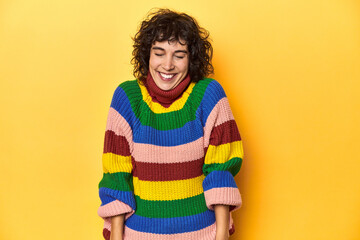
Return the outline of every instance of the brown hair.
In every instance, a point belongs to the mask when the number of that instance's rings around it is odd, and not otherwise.
[[[138,79],[142,81],[145,80],[149,70],[150,51],[151,47],[155,41],[161,42],[166,40],[170,42],[178,41],[181,45],[183,40],[188,45],[189,57],[189,74],[192,81],[196,82],[206,77],[214,72],[214,70],[211,62],[213,51],[211,44],[209,41],[209,32],[203,28],[200,27],[194,18],[184,13],[180,13],[167,9],[159,9],[156,11],[149,14],[145,20],[141,23],[139,31],[135,34],[133,48],[133,57],[131,62],[134,66],[133,74]]]

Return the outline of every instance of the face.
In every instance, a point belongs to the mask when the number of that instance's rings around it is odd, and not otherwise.
[[[150,51],[149,68],[150,73],[154,80],[154,81],[159,88],[166,91],[175,88],[186,76],[188,72],[189,60],[189,56],[187,44],[182,45],[177,41],[173,41],[169,42],[168,40],[160,42],[155,42],[152,46]]]

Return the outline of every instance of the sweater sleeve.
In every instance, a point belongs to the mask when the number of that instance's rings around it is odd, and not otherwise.
[[[220,204],[224,205],[228,205],[231,212],[241,207],[242,201],[240,193],[234,178],[239,171],[241,167],[243,156],[243,147],[239,131],[233,115],[227,98],[223,89],[219,83],[215,82],[212,93],[214,99],[214,106],[209,114],[204,127],[204,142],[205,156],[203,170],[205,177],[203,184],[204,193],[207,207],[211,210],[214,210],[214,205]]]
[[[102,158],[103,176],[98,186],[99,190],[99,194],[101,201],[101,205],[98,209],[98,215],[104,219],[104,236],[106,240],[109,236],[111,229],[111,217],[121,214],[125,214],[125,219],[129,218],[134,213],[136,206],[133,190],[132,176],[133,164],[131,155],[132,143],[132,130],[125,116],[130,109],[124,109],[122,103],[127,99],[126,95],[119,86],[114,93],[108,114],[104,142]]]

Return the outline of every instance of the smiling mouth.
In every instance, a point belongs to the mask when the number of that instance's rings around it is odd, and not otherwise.
[[[159,72],[158,72],[161,79],[165,81],[169,81],[173,79],[177,74],[167,74]]]

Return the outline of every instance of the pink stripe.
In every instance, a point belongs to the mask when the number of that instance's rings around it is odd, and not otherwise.
[[[124,240],[145,240],[143,239],[150,240],[182,240],[186,239],[197,240],[214,240],[216,235],[216,223],[213,224],[203,229],[196,231],[184,233],[174,234],[156,234],[136,231],[125,226],[124,233]]]
[[[234,207],[229,211],[232,212],[240,208],[242,204],[242,201],[240,193],[238,188],[227,187],[223,187],[221,188],[213,188],[204,192],[204,194],[206,202],[207,207],[211,210],[214,210],[214,205],[218,204],[229,205]]]
[[[208,147],[209,145],[210,136],[213,129],[215,127],[221,124],[230,120],[234,120],[234,117],[231,110],[227,97],[225,97],[218,101],[218,102],[214,107],[210,113],[207,119],[204,129],[204,148]]]
[[[135,161],[139,162],[156,163],[170,163],[187,162],[199,159],[203,157],[204,155],[203,140],[203,136],[195,141],[181,145],[168,147],[166,146],[158,146],[149,144],[137,143],[133,143],[134,145],[133,158],[134,156]]]
[[[134,212],[134,210],[128,205],[118,200],[114,200],[114,201],[99,207],[98,210],[98,215],[103,218],[107,218],[118,215],[127,213],[129,218]]]
[[[133,148],[133,141],[132,130],[129,124],[128,123],[114,108],[110,107],[108,114],[107,122],[106,126],[106,130],[110,130],[114,132],[116,135],[123,136],[125,137],[129,144],[130,152],[132,152]]]

